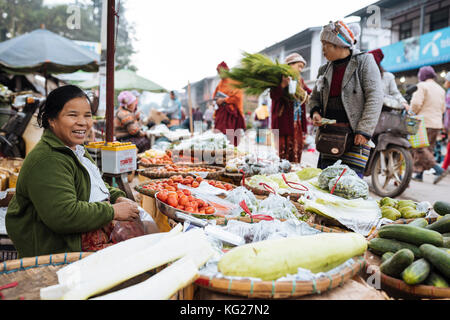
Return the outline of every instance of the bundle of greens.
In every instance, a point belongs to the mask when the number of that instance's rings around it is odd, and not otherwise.
[[[277,59],[274,63],[269,57],[262,54],[251,54],[244,51],[240,67],[235,67],[228,71],[224,70],[222,71],[225,76],[234,80],[237,81],[236,87],[244,90],[245,94],[257,96],[260,95],[267,89],[278,87],[280,84],[283,76],[299,80],[297,84],[297,90],[293,98],[302,102],[306,99],[306,93],[300,85],[300,75],[287,64],[280,64]]]

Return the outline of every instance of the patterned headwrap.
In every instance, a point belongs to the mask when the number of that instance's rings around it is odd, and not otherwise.
[[[137,99],[135,95],[134,95],[129,91],[123,91],[119,94],[118,99],[120,106],[127,106],[133,103]]]

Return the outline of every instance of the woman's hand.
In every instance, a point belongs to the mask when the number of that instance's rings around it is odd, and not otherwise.
[[[314,126],[318,126],[318,127],[322,126],[322,122],[321,124],[322,119],[321,115],[317,112],[314,112],[313,117],[312,119],[313,123]]]
[[[137,219],[140,219],[138,205],[134,202],[130,200],[131,201],[123,201],[123,200],[119,202],[115,201],[117,202],[113,205],[114,211],[114,220],[123,221],[133,221]]]
[[[368,139],[364,137],[364,136],[360,134],[356,134],[354,140],[354,144],[357,145],[363,145],[367,143],[368,141]]]
[[[288,77],[282,76],[281,86],[282,88],[286,88],[289,84],[290,82],[290,78]]]
[[[125,197],[118,197],[115,202],[116,203],[125,202],[136,203],[136,202],[132,200]]]

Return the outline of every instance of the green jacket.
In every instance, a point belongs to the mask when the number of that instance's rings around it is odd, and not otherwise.
[[[8,235],[13,242],[19,254],[19,258],[25,257],[67,252],[81,252],[81,234],[98,229],[113,220],[114,212],[112,205],[107,202],[97,202],[89,203],[90,191],[90,178],[88,172],[73,152],[60,141],[51,131],[47,129],[38,143],[27,156],[20,171],[16,187],[16,193],[9,205],[6,216],[6,227]],[[118,197],[126,195],[119,189],[108,186],[111,197],[110,202],[114,203]],[[93,161],[86,150],[85,155]]]

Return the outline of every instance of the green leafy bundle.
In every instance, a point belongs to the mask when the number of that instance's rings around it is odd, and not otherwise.
[[[245,52],[244,53],[239,67],[235,67],[228,71],[222,71],[225,76],[238,82],[235,86],[243,90],[246,94],[256,96],[260,95],[267,89],[277,87],[281,82],[282,76],[289,77],[300,80],[300,75],[287,64],[280,64],[277,59],[274,63],[268,56],[259,53],[253,54]],[[304,94],[303,89],[297,86],[297,92],[294,97],[303,100]]]

